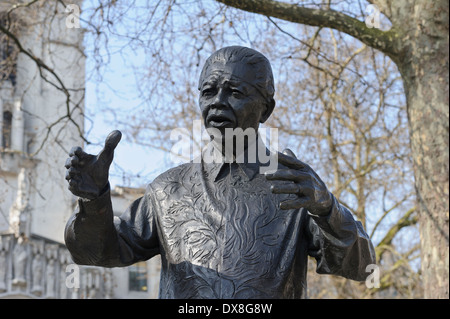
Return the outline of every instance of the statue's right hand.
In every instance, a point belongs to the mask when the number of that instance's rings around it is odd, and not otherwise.
[[[69,184],[69,190],[76,196],[88,199],[94,199],[99,197],[108,184],[109,168],[112,162],[114,154],[114,150],[119,142],[122,136],[121,132],[116,130],[110,133],[106,139],[104,148],[102,150],[98,155],[92,155],[83,151],[81,147],[73,147],[69,153],[69,157],[66,161],[65,166],[67,169],[65,177]]]

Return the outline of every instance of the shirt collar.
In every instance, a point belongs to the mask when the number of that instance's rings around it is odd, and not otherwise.
[[[230,170],[230,164],[237,165],[238,169],[242,172],[247,181],[252,180],[259,172],[259,164],[255,163],[204,163],[204,168],[215,182],[226,176]]]
[[[261,163],[260,158],[256,155],[256,161],[251,161],[245,160],[244,162],[234,159],[232,163],[229,159],[228,161],[214,148],[214,144],[210,142],[205,147],[202,152],[202,156],[200,160],[202,164],[204,171],[208,173],[212,180],[217,181],[219,180],[228,174],[230,170],[230,164],[237,165],[239,170],[244,173],[243,176],[249,181],[253,179],[257,174],[261,172],[261,167],[266,165],[263,163]],[[266,155],[269,154],[273,154],[266,146],[259,137],[257,140],[257,144],[258,149],[263,147]],[[243,157],[248,160],[247,154]],[[254,149],[254,145],[249,146]],[[210,154],[206,158],[205,154]],[[212,153],[215,156],[211,156]],[[256,154],[258,154],[257,150]]]

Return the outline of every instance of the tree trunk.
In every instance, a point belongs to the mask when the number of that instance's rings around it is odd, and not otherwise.
[[[429,6],[433,6],[433,2],[426,3],[422,1],[420,6],[415,7],[411,17],[414,23],[415,28],[409,30],[403,37],[406,49],[401,60],[397,60],[397,64],[402,75],[407,98],[408,118],[410,126],[410,139],[414,163],[415,183],[418,202],[421,244],[422,273],[425,298],[449,298],[449,140],[449,77],[448,73],[449,59],[448,15],[448,4],[446,10],[430,10]]]

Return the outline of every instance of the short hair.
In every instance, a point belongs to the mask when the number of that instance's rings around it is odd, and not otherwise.
[[[257,90],[259,91],[270,105],[274,106],[275,102],[273,97],[275,92],[273,75],[271,65],[268,59],[261,53],[253,49],[241,46],[229,46],[220,49],[215,52],[207,59],[200,75],[199,84],[198,88],[200,89],[205,76],[207,75],[210,68],[213,64],[218,62],[223,64],[230,63],[242,62],[253,68],[256,81],[255,85]]]

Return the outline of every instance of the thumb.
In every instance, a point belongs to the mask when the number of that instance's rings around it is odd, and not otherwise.
[[[284,149],[282,153],[286,155],[290,156],[296,159],[297,159],[297,158],[293,152],[288,148]]]
[[[121,139],[122,135],[123,134],[119,131],[117,130],[113,130],[107,137],[105,141],[105,145],[101,152],[99,153],[98,158],[100,159],[112,161],[114,151]]]

